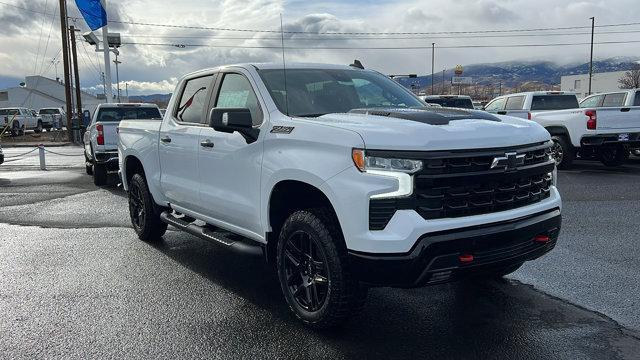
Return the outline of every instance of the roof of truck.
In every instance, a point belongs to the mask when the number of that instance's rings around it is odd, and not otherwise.
[[[238,67],[245,68],[252,67],[260,70],[267,69],[282,69],[283,65],[282,62],[276,62],[274,63],[244,63],[232,64],[198,70],[184,75],[183,78],[199,73],[215,71],[230,67]],[[299,63],[291,62],[293,63],[286,62],[286,69],[331,69],[354,70],[361,70],[359,68],[347,65],[328,64],[320,63]]]

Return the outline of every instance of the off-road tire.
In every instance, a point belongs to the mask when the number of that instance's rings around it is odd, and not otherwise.
[[[609,147],[604,147],[599,150],[598,155],[599,160],[606,166],[611,167],[615,167],[623,165],[627,160],[629,156],[629,151],[622,146],[607,146]]]
[[[43,130],[43,126],[41,121],[38,121],[37,126],[34,130],[35,133],[41,133]]]
[[[294,315],[306,325],[316,329],[322,329],[334,327],[340,325],[348,318],[358,313],[364,306],[366,300],[367,288],[361,285],[353,276],[349,270],[347,252],[339,226],[334,214],[323,207],[297,211],[290,215],[282,227],[277,245],[277,268],[278,276],[284,296]],[[290,239],[301,232],[307,234],[316,244],[316,257],[321,252],[324,259],[328,285],[322,305],[316,311],[308,311],[294,298],[294,294],[287,282],[287,275],[285,247]]]
[[[102,186],[106,184],[107,183],[108,175],[107,170],[105,165],[98,164],[94,162],[93,163],[92,169],[93,171],[93,179],[94,185],[98,186]]]
[[[576,155],[575,149],[569,141],[565,136],[552,136],[553,145],[552,152],[557,165],[558,169],[569,169],[572,165]],[[557,155],[556,154],[560,151],[562,152],[558,163]]]
[[[129,209],[131,221],[133,227],[140,240],[150,242],[159,240],[165,233],[167,229],[167,224],[160,219],[160,214],[163,210],[154,201],[150,192],[145,178],[140,174],[134,174],[129,183],[128,197],[129,201]],[[144,213],[143,219],[135,219],[139,215],[137,206],[141,206],[140,207]]]
[[[12,137],[16,137],[20,135],[20,126],[18,122],[13,122],[11,130],[11,135]]]

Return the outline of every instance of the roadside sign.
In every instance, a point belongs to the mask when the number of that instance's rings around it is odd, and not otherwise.
[[[472,78],[470,77],[453,77],[451,81],[451,84],[456,85],[471,85],[472,83]]]

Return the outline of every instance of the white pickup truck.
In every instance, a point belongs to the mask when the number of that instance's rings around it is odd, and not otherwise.
[[[121,121],[119,129],[119,160],[123,187],[128,192],[131,223],[140,240],[158,241],[169,225],[235,252],[261,256],[275,267],[287,303],[295,316],[308,325],[319,328],[337,325],[362,307],[369,286],[417,287],[447,282],[471,276],[479,278],[499,277],[514,271],[526,261],[538,258],[554,248],[561,226],[561,199],[555,185],[555,163],[550,154],[550,134],[535,123],[510,117],[495,116],[482,111],[428,107],[411,92],[379,72],[348,66],[316,64],[289,64],[285,72],[280,64],[244,64],[207,69],[190,74],[179,81],[162,121]]]
[[[0,109],[0,124],[1,128],[0,133],[9,133],[13,136],[25,135],[24,134],[26,130],[33,130],[36,132],[42,132],[42,122],[34,111],[30,109],[21,107],[17,107],[15,108],[4,108]]]
[[[631,90],[592,95],[582,100],[579,108],[573,109],[543,112],[531,112],[530,119],[545,127],[551,134],[555,144],[553,153],[558,163],[559,168],[569,168],[575,158],[598,160],[608,166],[620,166],[628,159],[629,151],[640,147],[640,90]]]
[[[54,129],[62,129],[64,121],[66,120],[66,112],[61,108],[41,108],[38,112],[38,114],[42,120],[43,128],[47,130]]]
[[[578,107],[578,99],[574,93],[558,91],[536,91],[534,92],[527,92],[505,95],[496,98],[490,101],[484,108],[485,111],[501,115],[506,115],[518,117],[530,120],[532,112],[537,112],[568,109],[574,109]]]
[[[154,104],[138,103],[117,103],[113,104],[99,104],[94,113],[91,122],[85,131],[83,139],[84,147],[86,173],[93,176],[94,185],[100,186],[106,184],[109,172],[117,172],[118,168],[117,133],[118,124],[125,119],[157,120],[162,118],[158,106]]]

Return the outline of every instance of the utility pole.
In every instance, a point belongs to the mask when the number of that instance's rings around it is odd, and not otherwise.
[[[431,94],[434,95],[434,61],[435,57],[434,53],[435,49],[435,43],[432,42],[432,53],[431,72]]]
[[[501,96],[502,94],[501,95],[502,89],[502,83],[500,80],[499,85],[499,95],[497,96]]]
[[[117,102],[119,103],[121,102],[120,97],[120,91],[119,72],[118,65],[122,63],[122,62],[118,60],[118,55],[116,52],[114,63],[116,68],[116,72],[117,90]]]
[[[442,94],[445,94],[445,70],[447,69],[443,69],[442,74]]]
[[[103,45],[105,70],[105,78],[107,87],[105,87],[106,103],[109,103],[113,101],[112,86],[110,64],[110,48],[108,40],[108,26],[105,22],[105,24],[102,28]],[[107,7],[106,0],[101,0],[102,6],[106,13]]]
[[[69,77],[70,77],[69,70],[69,57],[68,40],[67,25],[66,4],[66,0],[59,0],[60,17],[62,48],[64,71],[64,78],[65,94],[66,108],[67,126],[69,141],[73,141],[72,128],[72,120],[71,115],[73,110],[71,103],[71,93]]]
[[[128,98],[129,98],[128,91],[128,84],[129,83],[125,82],[125,91],[127,99],[127,103],[129,101]]]
[[[79,75],[78,62],[76,47],[76,39],[75,35],[77,30],[74,26],[70,26],[69,31],[70,31],[71,45],[71,49],[73,61],[73,69],[75,81],[76,103],[77,115],[79,119],[82,113],[81,95]]]
[[[591,95],[592,87],[593,64],[593,57],[594,37],[595,21],[595,17],[590,17],[592,24],[591,29],[591,35],[590,54],[589,75],[588,95]]]

